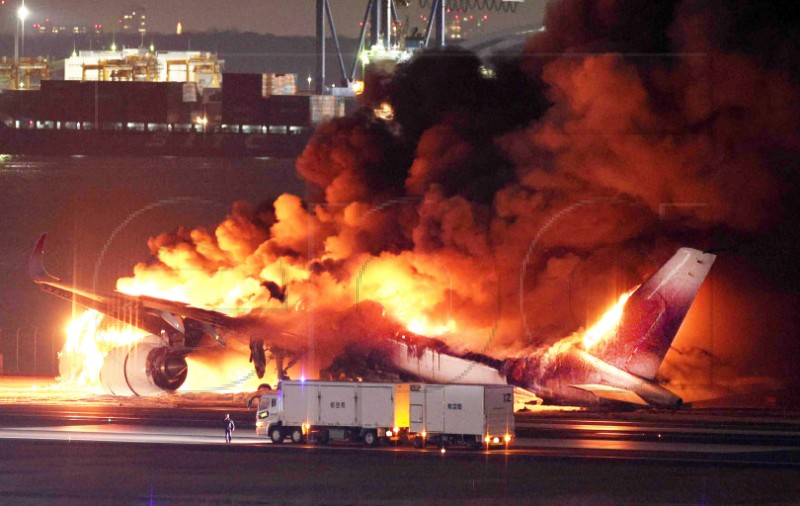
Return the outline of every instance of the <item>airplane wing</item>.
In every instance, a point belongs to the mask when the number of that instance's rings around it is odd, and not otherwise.
[[[204,337],[208,336],[221,346],[229,345],[223,335],[230,338],[234,347],[244,352],[249,349],[251,361],[259,378],[263,377],[268,363],[273,361],[279,378],[287,377],[287,371],[305,354],[305,348],[293,345],[298,336],[277,330],[264,336],[263,322],[256,317],[235,318],[216,311],[196,307],[180,302],[142,295],[131,295],[118,292],[108,295],[100,295],[76,288],[49,274],[42,263],[47,235],[42,233],[29,259],[28,268],[30,277],[46,292],[95,310],[121,322],[138,328],[156,337],[142,344],[148,350],[135,356],[131,349],[116,349],[107,355],[108,368],[101,371],[101,383],[105,384],[103,376],[117,387],[107,389],[115,393],[122,391],[138,395],[175,390],[184,382],[186,366],[184,357],[195,350]],[[145,363],[135,371],[127,371],[141,356]],[[146,378],[139,377],[146,368]]]
[[[649,406],[649,403],[633,391],[608,385],[596,384],[575,384],[571,387],[590,392],[600,399],[612,401],[621,402],[645,406]]]
[[[64,283],[58,278],[49,274],[43,265],[43,258],[47,235],[42,233],[29,259],[28,270],[33,281],[41,286],[44,291],[98,311],[122,322],[139,328],[156,336],[165,330],[170,336],[172,342],[179,341],[183,345],[194,346],[203,335],[208,335],[223,347],[226,343],[219,332],[220,328],[233,327],[232,318],[218,312],[195,307],[179,302],[145,296],[133,296],[118,292],[108,296],[104,296],[85,291]]]
[[[104,298],[95,294],[71,287],[62,283],[60,279],[49,274],[44,267],[43,262],[43,255],[47,234],[42,234],[37,243],[29,259],[28,270],[29,274],[33,281],[42,286],[44,290],[61,297],[72,299],[74,295],[81,304],[90,307],[97,303],[101,303],[106,302]]]

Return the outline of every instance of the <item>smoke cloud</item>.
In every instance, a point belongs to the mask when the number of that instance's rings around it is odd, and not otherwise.
[[[287,345],[313,349],[318,370],[353,347],[378,346],[379,336],[402,328],[439,337],[453,349],[486,353],[499,358],[525,355],[591,324],[622,292],[634,287],[683,244],[698,248],[737,247],[721,256],[675,344],[681,350],[705,350],[667,355],[666,375],[672,380],[697,380],[715,359],[735,376],[777,370],[784,380],[797,382],[796,370],[779,358],[798,351],[797,332],[762,323],[769,315],[755,296],[769,291],[771,300],[796,301],[798,233],[788,222],[798,209],[799,120],[796,6],[786,1],[760,11],[745,2],[565,0],[549,4],[544,30],[529,40],[520,58],[492,61],[493,74],[471,53],[458,49],[424,52],[368,92],[358,113],[320,127],[296,164],[309,189],[305,198],[285,194],[259,211],[239,202],[216,229],[182,229],[150,240],[154,261],[136,266],[132,277],[119,280],[119,290],[161,296],[256,319]],[[383,103],[392,104],[393,120],[381,120],[371,113]]]

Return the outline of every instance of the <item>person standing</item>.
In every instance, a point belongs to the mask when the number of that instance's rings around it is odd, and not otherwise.
[[[235,425],[233,420],[231,419],[229,414],[226,414],[225,421],[225,437],[226,443],[230,443],[232,439],[232,433],[235,429]]]

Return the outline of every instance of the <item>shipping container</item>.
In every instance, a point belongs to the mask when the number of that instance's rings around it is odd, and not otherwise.
[[[262,74],[224,73],[221,97],[222,105],[222,123],[227,124],[264,124],[265,120],[264,109],[264,99],[262,95]]]
[[[166,123],[168,107],[167,100],[167,89],[164,85],[173,83],[164,83],[130,82],[123,88],[118,89],[122,94],[117,98],[126,104],[126,121],[136,123]]]
[[[198,87],[196,83],[192,82],[183,83],[182,90],[182,99],[185,103],[198,101]]]
[[[42,117],[48,119],[58,121],[78,121],[79,117],[81,94],[81,83],[77,81],[45,80],[41,85],[42,102],[43,106],[42,113]]]
[[[266,98],[275,95],[295,95],[297,92],[297,74],[292,74],[264,73],[262,76],[262,96]]]
[[[291,95],[285,96],[277,95],[266,98],[266,121],[268,125],[297,126],[307,126],[311,124],[311,96],[307,95]]]
[[[269,125],[298,126],[315,126],[332,119],[345,115],[345,102],[342,98],[328,95],[293,95],[289,96],[271,96],[266,101],[266,120]]]
[[[32,126],[27,122],[31,120],[34,121],[41,118],[40,112],[42,108],[41,90],[3,90],[0,94],[0,102],[5,115],[18,120],[25,120],[26,124],[21,127],[26,128]]]
[[[118,123],[124,125],[128,121],[127,114],[127,105],[124,96],[125,90],[123,82],[95,82],[81,82],[80,120],[105,124]]]

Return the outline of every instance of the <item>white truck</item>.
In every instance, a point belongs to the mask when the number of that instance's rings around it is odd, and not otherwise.
[[[421,448],[428,444],[436,444],[443,448],[450,444],[464,444],[467,448],[475,450],[510,444],[514,436],[514,386],[504,385],[431,384],[415,383],[409,386],[410,417],[409,436],[416,448]]]
[[[256,434],[269,437],[274,443],[282,443],[287,437],[297,444],[311,439],[323,445],[332,439],[340,439],[363,442],[369,446],[374,446],[383,441],[396,440],[407,431],[409,424],[409,384],[308,381],[285,381],[281,382],[277,390],[260,396],[256,420]]]

